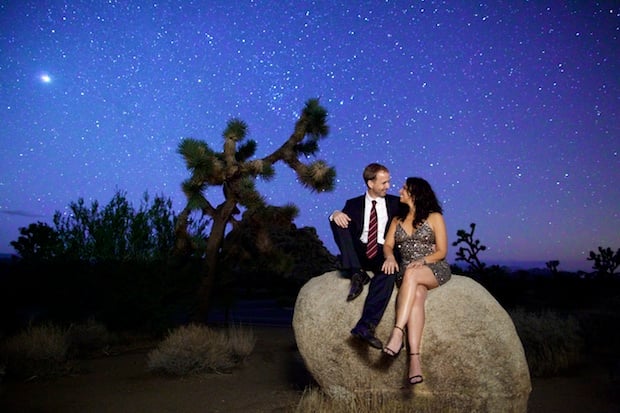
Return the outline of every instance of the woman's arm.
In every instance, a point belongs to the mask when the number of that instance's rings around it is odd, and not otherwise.
[[[398,221],[395,217],[391,222],[384,240],[383,251],[385,260],[382,266],[382,271],[386,274],[393,274],[399,270],[399,267],[394,255],[395,237],[395,232]]]
[[[435,249],[433,253],[425,257],[424,260],[427,263],[432,263],[437,262],[443,259],[447,256],[448,243],[447,236],[447,231],[443,215],[435,212],[430,214],[428,218],[429,223],[435,235]]]

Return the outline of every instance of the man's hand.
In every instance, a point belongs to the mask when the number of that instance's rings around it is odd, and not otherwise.
[[[335,211],[332,215],[332,221],[338,226],[342,228],[347,228],[351,219],[347,214],[340,211]]]

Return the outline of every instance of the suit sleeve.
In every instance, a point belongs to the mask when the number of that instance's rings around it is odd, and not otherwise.
[[[350,225],[353,234],[357,237],[361,236],[363,225],[363,214],[364,202],[363,204],[364,197],[359,197],[355,198],[352,198],[346,201],[345,205],[342,211],[348,215],[351,219]]]

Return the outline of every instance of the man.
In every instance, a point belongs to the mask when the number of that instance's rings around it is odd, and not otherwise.
[[[393,292],[395,276],[382,273],[381,268],[384,261],[383,248],[384,238],[391,219],[397,212],[400,204],[399,197],[387,194],[390,184],[389,170],[381,164],[371,163],[363,170],[363,178],[367,188],[364,195],[347,200],[342,211],[334,211],[329,218],[335,241],[340,250],[342,269],[351,280],[350,289],[347,301],[352,301],[360,295],[364,285],[370,282],[369,290],[364,305],[361,318],[351,332],[353,336],[364,341],[376,349],[384,348],[381,342],[375,335],[375,329],[381,319]],[[366,271],[372,271],[374,275],[371,280]],[[369,239],[369,232],[377,235]]]

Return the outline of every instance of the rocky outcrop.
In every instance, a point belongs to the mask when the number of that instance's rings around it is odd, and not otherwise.
[[[310,279],[298,294],[293,317],[293,327],[299,351],[309,371],[325,393],[334,398],[347,398],[363,393],[393,393],[414,407],[417,402],[433,411],[443,411],[448,406],[457,406],[459,411],[498,412],[526,412],[531,386],[529,371],[522,345],[510,316],[482,286],[470,278],[456,275],[445,285],[429,292],[426,303],[426,322],[420,351],[424,377],[424,382],[411,388],[401,389],[407,375],[407,355],[405,350],[395,359],[384,356],[382,352],[356,340],[350,334],[351,329],[359,319],[368,288],[353,302],[345,302],[350,282],[335,271]],[[375,334],[385,343],[392,329],[395,317],[396,288],[382,320]]]

